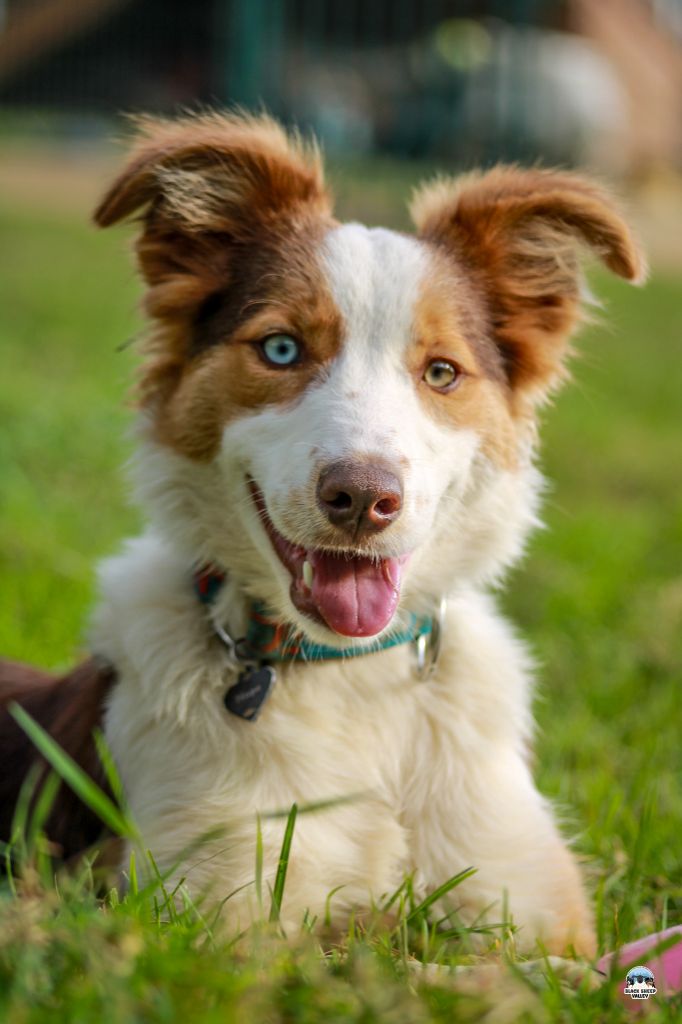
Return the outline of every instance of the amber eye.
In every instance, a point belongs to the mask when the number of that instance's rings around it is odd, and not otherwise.
[[[429,363],[424,372],[423,379],[430,387],[436,390],[445,391],[450,390],[457,381],[459,374],[457,367],[448,360],[440,359],[434,359]]]

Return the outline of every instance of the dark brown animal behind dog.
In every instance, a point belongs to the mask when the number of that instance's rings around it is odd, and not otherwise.
[[[0,756],[2,760],[0,775],[0,840],[10,843],[17,800],[34,764],[38,769],[31,803],[33,807],[48,774],[48,767],[9,712],[12,702],[18,703],[34,718],[99,786],[107,792],[108,787],[93,739],[93,730],[102,726],[104,701],[115,679],[114,670],[93,657],[62,678],[13,661],[0,660]],[[61,782],[44,829],[55,856],[66,860],[82,852],[104,836],[104,826],[94,813],[80,801],[66,784]]]

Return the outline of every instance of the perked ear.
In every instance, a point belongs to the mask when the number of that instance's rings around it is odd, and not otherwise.
[[[329,198],[324,187],[320,156],[314,144],[306,144],[295,134],[288,135],[278,123],[266,116],[210,113],[171,120],[143,117],[133,119],[139,133],[129,163],[105,195],[93,216],[97,224],[105,228],[143,208],[158,217],[164,217],[188,231],[231,231],[248,235],[249,225],[299,204],[313,204],[326,213],[329,209]]]
[[[542,398],[560,377],[568,339],[580,316],[581,278],[578,256],[581,242],[591,248],[614,273],[639,284],[646,276],[644,260],[628,228],[607,193],[588,180],[571,173],[523,169],[501,165],[484,174],[471,174],[455,180],[440,180],[422,187],[414,197],[410,211],[420,236],[446,250],[471,277],[487,308],[491,330],[500,349],[513,391],[531,403]]]
[[[229,244],[256,241],[266,227],[312,213],[328,216],[332,204],[324,185],[321,159],[314,144],[305,144],[297,134],[287,134],[281,126],[267,116],[210,113],[171,120],[143,117],[135,119],[138,135],[129,162],[103,198],[94,215],[95,222],[103,228],[141,212],[144,229],[137,245],[140,268],[153,293],[148,296],[148,310],[154,317],[176,312],[184,304],[194,305],[212,289],[212,279],[224,274]]]

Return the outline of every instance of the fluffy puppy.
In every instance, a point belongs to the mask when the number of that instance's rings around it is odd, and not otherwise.
[[[255,820],[263,816],[264,883],[273,881],[283,824],[273,812],[314,804],[323,808],[298,817],[282,911],[284,926],[298,929],[305,913],[322,920],[330,893],[334,921],[367,907],[412,872],[417,893],[428,892],[462,869],[476,869],[441,908],[465,922],[499,919],[505,906],[527,950],[540,938],[549,952],[594,951],[591,917],[577,867],[529,770],[532,678],[529,656],[486,590],[518,556],[536,518],[541,479],[533,463],[537,408],[561,378],[567,342],[582,313],[578,249],[587,245],[617,274],[633,282],[643,277],[642,259],[624,222],[603,190],[575,174],[508,167],[425,185],[412,200],[415,235],[335,221],[317,150],[267,118],[212,114],[175,121],[142,119],[132,156],[95,213],[103,228],[138,214],[137,257],[153,327],[142,372],[136,484],[150,527],[103,567],[90,647],[117,671],[106,714],[106,732],[143,838],[161,867],[185,878],[191,893],[224,905],[223,918],[240,928],[255,914]],[[241,638],[256,616],[290,639],[277,649],[277,684],[260,692],[257,722],[224,704],[242,671],[216,633]],[[436,611],[446,598],[439,655],[426,679],[418,673],[413,642],[425,621],[433,650]],[[199,568],[221,584],[209,605],[198,601],[192,579]],[[262,647],[248,672],[272,660]],[[198,853],[186,854],[208,832],[214,835]]]

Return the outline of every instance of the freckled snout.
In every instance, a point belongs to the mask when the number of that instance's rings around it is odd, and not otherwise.
[[[397,519],[401,512],[403,500],[403,485],[401,477],[389,464],[378,458],[370,461],[339,460],[322,469],[317,486],[317,502],[322,512],[332,524],[354,539],[380,532]]]

